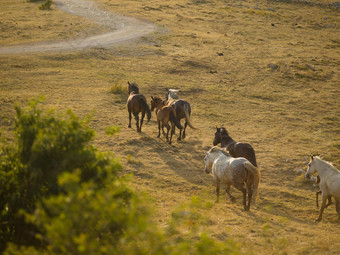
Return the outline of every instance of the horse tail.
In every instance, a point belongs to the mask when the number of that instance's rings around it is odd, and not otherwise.
[[[189,110],[189,106],[188,104],[184,104],[184,112],[186,117],[186,121],[190,128],[191,127],[193,129],[198,129],[194,127],[191,122]]]
[[[178,129],[183,129],[182,124],[181,126],[180,122],[175,115],[173,111],[170,111],[170,119],[175,125]]]
[[[250,145],[249,153],[250,151],[249,156],[249,160],[256,168],[257,166],[255,152],[255,151]]]
[[[246,162],[242,165],[249,171],[247,172],[251,174],[252,183],[253,195],[255,205],[257,200],[258,194],[258,192],[259,184],[261,176],[260,172],[257,167],[256,167],[252,164],[250,162]]]
[[[143,107],[147,114],[147,123],[150,121],[151,117],[151,112],[149,107],[145,100],[142,98],[140,98],[139,101],[141,106]]]

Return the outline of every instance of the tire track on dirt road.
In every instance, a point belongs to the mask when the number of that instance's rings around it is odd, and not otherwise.
[[[37,43],[33,44],[22,44],[0,47],[0,54],[10,54],[27,53],[42,52],[65,51],[73,51],[97,47],[102,48],[106,48],[138,38],[154,32],[157,28],[154,24],[134,18],[116,14],[99,8],[95,3],[89,0],[54,0],[54,2],[59,9],[71,14],[87,18],[100,25],[106,27],[109,31],[102,34],[88,36],[84,38],[74,38],[69,40]]]

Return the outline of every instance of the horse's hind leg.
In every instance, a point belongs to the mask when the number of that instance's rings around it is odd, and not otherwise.
[[[166,139],[168,143],[169,142],[170,143],[171,145],[171,140],[170,142],[169,141],[169,136],[170,126],[167,122],[164,126],[167,128]]]
[[[131,122],[132,118],[131,111],[129,111],[129,121],[128,128],[131,128]]]
[[[247,198],[246,200],[247,194],[247,189],[243,187],[242,186],[241,191],[243,194],[243,201],[244,209],[247,211],[249,211],[250,205],[250,201],[247,207]]]
[[[325,208],[326,204],[327,196],[322,195],[322,203],[318,219],[315,221],[321,221],[322,219],[323,212]]]
[[[171,123],[171,129],[170,140],[169,144],[171,144],[172,140],[172,137],[175,131],[175,127],[174,123]]]
[[[139,132],[141,132],[142,127],[145,115],[145,112],[142,112],[142,116],[140,121]]]
[[[338,214],[338,218],[340,219],[340,199],[335,199],[336,210]]]
[[[178,141],[182,140],[182,130],[181,128],[179,135],[177,139]]]
[[[253,185],[249,184],[251,185],[247,185],[248,195],[248,205],[246,211],[248,208],[248,212],[250,209],[251,201],[253,193],[252,187],[251,186]]]
[[[161,123],[158,119],[158,133],[157,137],[160,137]],[[163,130],[163,125],[162,124],[162,128]],[[165,131],[163,131],[163,132],[164,132]]]
[[[185,139],[186,137],[186,129],[188,124],[186,120],[185,122],[182,136],[182,139]]]
[[[220,186],[220,181],[218,180],[216,180],[216,192],[217,198],[215,202],[218,203],[219,201]]]
[[[138,113],[134,113],[135,120],[136,122],[135,121],[136,124],[137,132],[140,132],[139,125],[139,118]]]

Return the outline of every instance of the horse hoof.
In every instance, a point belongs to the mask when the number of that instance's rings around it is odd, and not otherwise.
[[[178,137],[177,140],[180,141],[182,140],[181,137]]]
[[[131,125],[128,125],[128,128],[131,128]]]
[[[320,222],[322,218],[319,218],[314,221],[319,222]]]

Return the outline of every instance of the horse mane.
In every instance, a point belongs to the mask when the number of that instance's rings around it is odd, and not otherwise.
[[[167,93],[164,95],[166,95],[165,100],[167,101],[173,99],[179,99],[178,95],[175,93],[181,90],[173,89],[168,89],[166,88]]]
[[[217,147],[218,146],[213,146],[208,152],[208,153],[217,152],[219,151],[220,152],[224,154],[225,156],[230,157],[232,156],[223,148]]]
[[[138,94],[139,94],[139,90],[138,85],[134,82],[130,83],[128,83],[131,89],[131,93]]]
[[[221,127],[220,129],[220,133],[224,136],[228,136],[229,138],[229,135],[227,131],[224,127]]]
[[[335,172],[340,173],[340,172],[335,166],[334,167],[332,163],[324,160],[319,156],[313,156],[313,160],[317,160],[328,166],[331,170]]]

